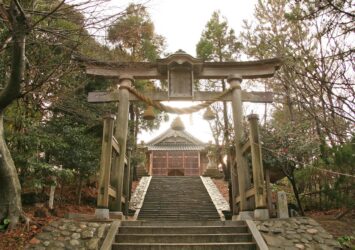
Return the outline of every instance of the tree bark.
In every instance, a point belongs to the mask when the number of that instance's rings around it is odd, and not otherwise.
[[[5,141],[4,135],[3,116],[3,112],[0,112],[0,198],[0,219],[7,218],[10,220],[9,228],[14,228],[19,221],[19,219],[23,216],[21,198],[21,188],[16,168],[8,148]]]
[[[286,169],[282,168],[283,173],[284,173],[290,182],[293,190],[298,207],[301,215],[303,216],[305,215],[304,212],[299,195],[299,191],[297,187],[296,180],[294,174],[294,169],[290,170],[287,171]]]
[[[28,27],[26,18],[22,9],[17,2],[12,1],[10,7],[9,16],[11,16],[12,28],[12,57],[10,77],[4,89],[0,93],[0,198],[0,219],[4,218],[8,218],[10,221],[9,229],[14,228],[22,217],[28,224],[28,220],[22,210],[21,195],[21,186],[19,180],[17,171],[9,150],[6,144],[4,132],[4,126],[3,121],[4,109],[19,97],[21,84],[24,80],[25,68],[25,52],[26,34]]]
[[[83,179],[81,175],[80,174],[79,180],[77,192],[77,204],[80,205],[81,205],[82,191],[82,183]]]

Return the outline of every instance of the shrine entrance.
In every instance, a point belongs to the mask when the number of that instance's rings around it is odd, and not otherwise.
[[[272,77],[281,64],[278,58],[255,61],[235,62],[204,62],[181,51],[153,63],[147,62],[101,62],[77,58],[85,65],[87,75],[117,79],[118,89],[111,92],[95,92],[89,93],[88,102],[119,102],[117,113],[104,118],[104,131],[100,169],[99,188],[97,207],[98,214],[108,210],[128,213],[128,205],[130,193],[130,178],[131,174],[129,156],[126,149],[128,122],[128,116],[129,102],[142,101],[151,109],[152,107],[166,112],[178,114],[188,114],[201,110],[218,101],[227,101],[232,103],[233,119],[235,138],[235,164],[231,167],[232,199],[233,214],[238,214],[240,219],[246,219],[252,211],[256,219],[268,217],[266,198],[268,190],[265,186],[264,172],[258,130],[258,115],[249,115],[249,137],[244,136],[242,102],[268,103],[272,102],[272,92],[250,92],[242,91],[241,86],[242,79],[250,79]],[[141,93],[132,87],[135,79],[147,79],[168,80],[168,91],[150,92]],[[194,90],[194,82],[200,79],[226,79],[231,87],[222,92],[204,92]],[[202,101],[202,103],[188,108],[175,108],[163,105],[162,101]],[[173,167],[165,175],[173,174],[177,175],[182,173],[181,169]],[[247,154],[251,155],[251,170],[247,163]]]
[[[184,174],[183,170],[177,169],[172,169],[168,171],[168,176],[184,176]]]

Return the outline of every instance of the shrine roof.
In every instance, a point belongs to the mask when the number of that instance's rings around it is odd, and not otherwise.
[[[169,129],[160,135],[148,142],[147,145],[148,150],[199,150],[197,151],[203,150],[206,146],[206,144],[193,136],[189,133],[184,130],[180,131],[175,130],[171,128],[169,128]]]
[[[178,151],[200,151],[205,149],[205,147],[204,146],[190,145],[174,145],[156,146],[152,145],[154,146],[148,146],[148,150],[151,151],[171,151],[169,150]]]

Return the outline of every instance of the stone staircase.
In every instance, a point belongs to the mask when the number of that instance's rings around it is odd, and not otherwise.
[[[112,250],[151,250],[155,249],[164,250],[223,250],[250,250],[257,249],[255,244],[252,240],[252,235],[248,232],[248,228],[243,221],[165,221],[123,221],[116,236],[115,241],[112,245]]]
[[[252,237],[246,224],[244,221],[221,221],[218,213],[200,177],[158,177],[154,176],[151,180],[141,209],[138,215],[138,221],[122,221],[112,245],[113,250],[191,250],[252,250],[257,249]]]
[[[160,177],[154,176],[152,178],[145,197],[143,205],[138,216],[138,220],[152,220],[175,221],[197,221],[220,220],[219,215],[207,191],[200,178],[201,177]]]

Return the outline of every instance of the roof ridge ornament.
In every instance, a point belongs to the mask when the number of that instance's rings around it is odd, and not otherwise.
[[[176,131],[181,131],[185,130],[185,127],[180,117],[178,115],[173,121],[171,124],[171,128]]]

